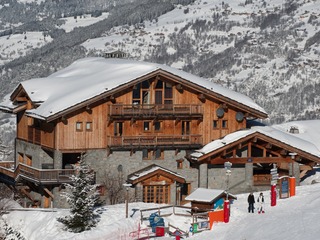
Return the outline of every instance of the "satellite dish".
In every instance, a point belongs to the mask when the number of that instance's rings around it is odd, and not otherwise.
[[[237,112],[236,115],[236,119],[238,122],[242,122],[244,118],[244,114],[241,112]]]
[[[218,118],[222,118],[224,115],[224,109],[220,107],[220,108],[217,109],[216,112]]]

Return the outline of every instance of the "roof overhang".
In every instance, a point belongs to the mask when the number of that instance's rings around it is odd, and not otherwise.
[[[298,147],[294,147],[275,138],[266,135],[260,132],[254,132],[236,140],[223,145],[205,153],[199,155],[195,157],[191,157],[190,160],[196,161],[201,164],[204,163],[209,162],[212,164],[222,164],[227,161],[235,164],[254,163],[264,163],[291,162],[295,161],[300,162],[303,160],[308,164],[311,162],[316,163],[320,163],[320,157],[312,154]],[[241,148],[241,146],[248,145],[248,144],[259,147],[263,150],[273,152],[272,148],[277,148],[277,152],[273,153],[278,156],[272,157],[264,156],[254,157],[250,156],[246,157],[225,157],[227,152],[234,151]],[[220,139],[215,141],[221,141]]]
[[[184,183],[186,182],[184,177],[177,173],[157,165],[154,164],[147,167],[137,171],[129,175],[128,176],[127,181],[132,184],[134,185],[138,183],[153,177],[154,176],[161,175],[169,178],[170,179],[179,183]]]

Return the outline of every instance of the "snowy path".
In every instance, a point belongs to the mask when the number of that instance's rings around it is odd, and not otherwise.
[[[226,239],[249,240],[276,240],[274,239],[284,240],[319,239],[320,230],[315,223],[319,222],[320,210],[320,184],[308,186],[297,187],[296,195],[297,196],[285,199],[277,199],[277,204],[274,208],[270,206],[270,196],[269,192],[264,192],[266,203],[266,214],[247,213],[247,208],[246,195],[239,195],[237,200],[232,206],[230,222],[229,224],[219,223],[213,226],[212,231],[197,235],[190,239],[209,239],[222,240]],[[255,197],[257,197],[259,193],[255,193]]]

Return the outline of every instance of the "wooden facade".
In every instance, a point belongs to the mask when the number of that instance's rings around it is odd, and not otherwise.
[[[240,110],[231,105],[229,106],[206,95],[197,90],[186,87],[181,90],[183,85],[167,77],[165,78],[157,75],[140,82],[129,88],[123,89],[116,94],[107,98],[88,105],[71,113],[67,113],[61,117],[49,122],[26,116],[23,111],[18,113],[17,138],[26,141],[49,148],[67,152],[77,150],[113,148],[118,149],[148,145],[164,147],[175,144],[177,148],[186,146],[197,148],[222,137],[230,133],[246,127],[246,119],[237,122],[236,115]],[[216,111],[220,108],[224,111],[223,117],[217,117]],[[31,109],[29,101],[27,109]]]

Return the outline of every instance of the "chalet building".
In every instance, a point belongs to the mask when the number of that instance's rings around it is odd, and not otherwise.
[[[102,195],[108,191],[105,184],[110,176],[116,177],[132,184],[132,191],[137,201],[178,204],[183,203],[185,197],[198,187],[224,189],[226,180],[223,165],[226,160],[234,163],[229,189],[234,193],[263,188],[270,178],[269,170],[274,162],[282,167],[283,171],[300,171],[300,162],[308,170],[314,163],[319,162],[320,154],[313,152],[281,141],[280,136],[276,137],[261,130],[248,129],[249,123],[254,119],[266,119],[268,114],[248,97],[222,87],[207,80],[164,65],[120,59],[88,58],[76,61],[68,67],[45,78],[28,80],[20,83],[11,94],[8,100],[0,104],[0,110],[15,114],[17,121],[17,132],[15,148],[15,162],[0,162],[0,180],[24,193],[33,205],[45,207],[62,207],[66,206],[60,195],[62,183],[70,182],[69,176],[74,173],[73,167],[82,155],[95,173]]]
[[[116,51],[111,51],[104,53],[104,57],[107,58],[127,58],[128,56],[128,54],[124,52],[119,50],[114,50]]]

